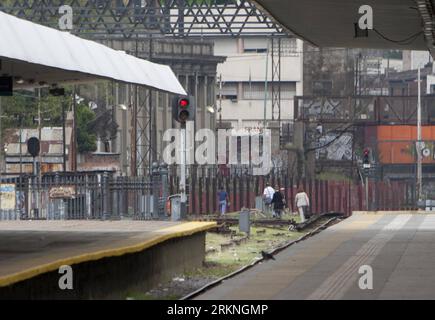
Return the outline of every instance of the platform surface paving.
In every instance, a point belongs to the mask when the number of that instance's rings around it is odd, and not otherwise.
[[[67,265],[130,253],[138,252],[173,238],[187,236],[212,228],[216,223],[202,222],[190,222],[184,223],[157,221],[0,221],[0,287],[12,284],[46,272],[56,270],[62,265]]]
[[[413,213],[392,214],[380,213],[376,214],[357,214],[304,241],[298,243],[282,251],[275,256],[276,261],[271,260],[263,262],[245,272],[225,281],[220,285],[197,297],[197,299],[221,299],[226,300],[249,299],[364,299],[435,299],[435,214]],[[368,268],[364,266],[369,266],[373,273],[373,289],[361,289],[360,284],[367,285]]]

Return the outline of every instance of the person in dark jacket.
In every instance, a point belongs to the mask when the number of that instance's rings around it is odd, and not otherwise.
[[[282,192],[280,191],[279,187],[276,187],[273,196],[271,203],[273,206],[273,217],[281,218],[281,215],[285,205],[284,196]]]

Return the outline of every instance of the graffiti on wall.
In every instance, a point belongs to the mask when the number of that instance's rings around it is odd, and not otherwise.
[[[14,210],[16,205],[16,189],[15,184],[0,184],[0,208],[3,210]]]
[[[351,133],[346,133],[339,136],[333,133],[329,133],[319,138],[317,142],[313,145],[317,148],[316,151],[316,159],[331,160],[337,161],[344,160],[352,160],[352,153],[353,137]]]

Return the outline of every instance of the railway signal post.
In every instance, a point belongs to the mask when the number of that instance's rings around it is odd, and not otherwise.
[[[173,119],[180,123],[181,130],[180,143],[180,181],[179,185],[180,191],[180,218],[185,219],[187,215],[187,205],[186,182],[186,154],[187,150],[186,145],[186,125],[187,121],[195,121],[195,113],[194,96],[178,96],[173,99],[172,107],[172,111]]]

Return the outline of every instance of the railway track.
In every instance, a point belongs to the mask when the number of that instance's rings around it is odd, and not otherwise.
[[[344,217],[340,214],[334,213],[326,213],[328,214],[323,214],[308,220],[308,221],[301,225],[299,231],[307,228],[311,228],[311,230],[302,236],[297,239],[286,242],[270,251],[270,254],[274,255],[287,248],[316,234],[327,228],[327,227],[340,221]],[[218,285],[224,281],[232,278],[239,274],[248,270],[264,260],[264,258],[258,258],[251,263],[233,272],[210,283],[196,290],[181,298],[180,300],[189,300],[194,298]]]
[[[314,215],[305,222],[297,224],[293,219],[273,219],[269,218],[251,219],[251,225],[258,226],[295,226],[294,230],[302,230],[310,226],[317,221],[326,217],[345,217],[342,213],[333,212],[329,212],[318,215]],[[197,216],[193,217],[193,220],[198,221],[215,221],[219,225],[225,224],[228,225],[236,225],[240,222],[238,218],[226,217],[223,218],[216,215],[208,215],[206,216]]]

